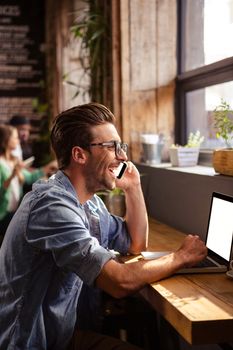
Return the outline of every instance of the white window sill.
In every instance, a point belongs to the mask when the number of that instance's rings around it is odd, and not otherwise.
[[[167,169],[172,170],[188,173],[190,173],[202,175],[214,176],[217,175],[213,168],[205,166],[197,165],[198,166],[190,167],[167,167]]]
[[[150,166],[150,167],[167,169],[172,171],[176,171],[188,173],[203,175],[213,176],[217,175],[214,170],[213,167],[199,165],[191,167],[173,167],[172,168],[171,163],[167,163],[153,164],[141,163],[141,165]]]

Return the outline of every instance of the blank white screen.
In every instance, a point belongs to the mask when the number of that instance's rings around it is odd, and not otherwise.
[[[213,198],[212,208],[211,213],[208,231],[207,240],[206,244],[208,248],[222,257],[227,260],[230,260],[232,239],[233,231],[233,203],[222,199],[217,198]]]

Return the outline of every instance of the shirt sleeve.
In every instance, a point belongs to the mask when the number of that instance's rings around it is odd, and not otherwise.
[[[130,235],[129,235],[125,221],[120,217],[114,216],[115,215],[110,215],[110,219],[109,240],[109,248],[115,250],[124,255],[128,253],[131,240]]]
[[[89,231],[85,212],[81,205],[77,205],[74,200],[70,197],[59,196],[59,193],[54,192],[37,199],[33,205],[29,218],[28,225],[26,232],[26,238],[28,243],[41,250],[51,252],[56,265],[60,267],[76,273],[87,285],[92,285],[99,274],[104,264],[109,260],[116,257],[113,253],[101,246],[96,238],[91,236]]]
[[[36,181],[45,175],[42,169],[39,168],[32,171],[31,172],[24,168],[22,171],[24,178],[25,183],[29,185],[33,184]]]
[[[0,221],[5,216],[7,212],[8,200],[9,193],[10,187],[6,188],[3,186],[4,182],[10,175],[11,174],[7,173],[7,169],[6,171],[4,167],[0,162]]]

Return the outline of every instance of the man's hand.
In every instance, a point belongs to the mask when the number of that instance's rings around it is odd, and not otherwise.
[[[124,174],[121,179],[116,179],[116,186],[124,191],[126,191],[131,188],[135,188],[135,186],[139,186],[140,184],[140,175],[137,169],[133,163],[129,161],[125,163],[127,163],[127,168],[124,173]]]
[[[187,235],[179,249],[176,252],[176,253],[184,263],[184,267],[189,267],[194,265],[201,261],[206,257],[207,253],[207,249],[204,243],[200,238],[198,235]]]

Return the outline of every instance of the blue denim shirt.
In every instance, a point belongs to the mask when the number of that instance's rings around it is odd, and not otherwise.
[[[96,195],[84,205],[80,204],[75,191],[69,179],[59,170],[56,175],[51,177],[47,182],[40,180],[33,185],[33,190],[26,195],[10,224],[0,250],[0,350],[36,350],[49,349],[64,350],[71,339],[75,325],[77,312],[77,303],[83,282],[89,286],[93,285],[104,264],[115,256],[110,250],[111,248],[125,255],[131,242],[124,222],[121,218],[110,215],[100,198]]]

